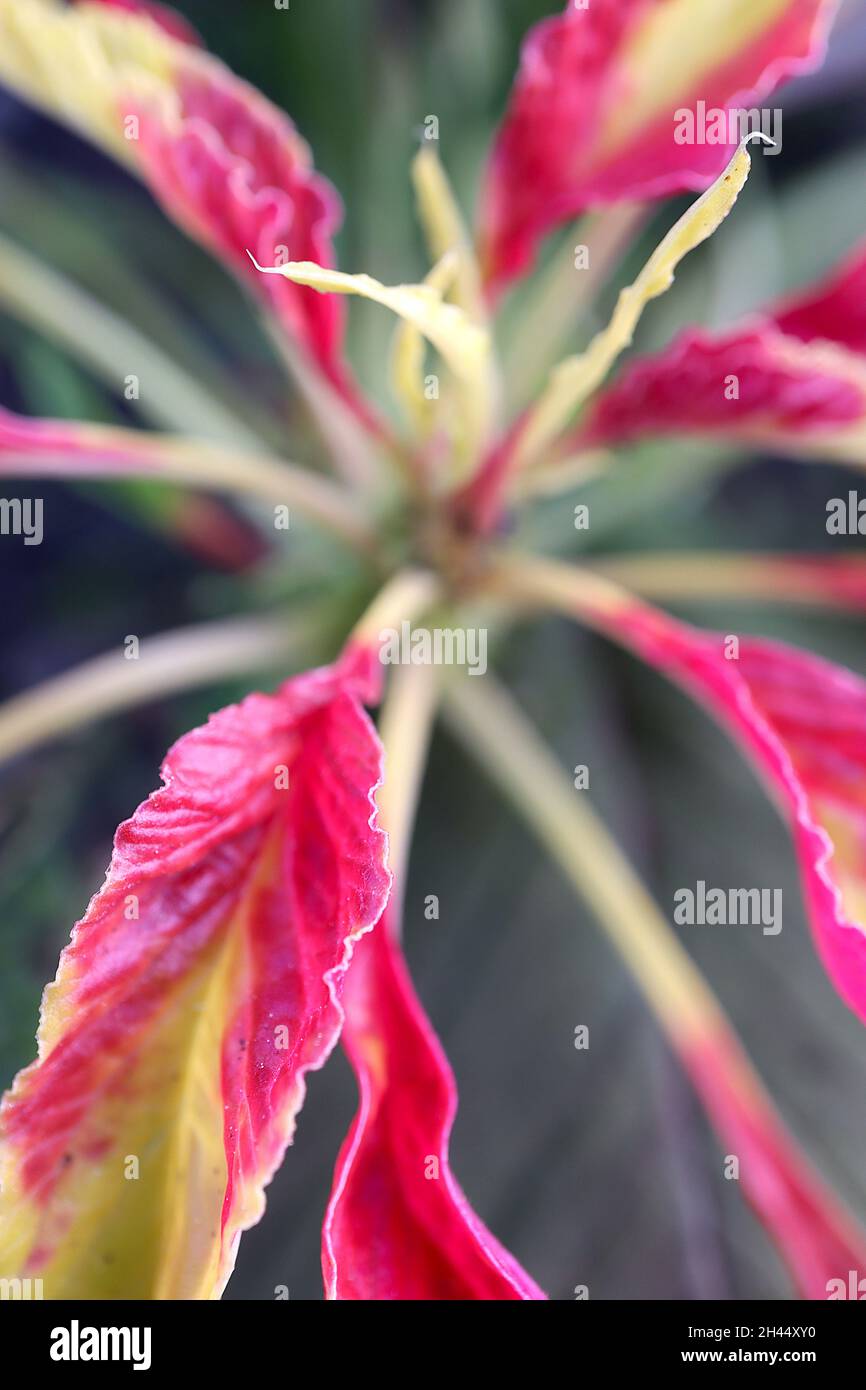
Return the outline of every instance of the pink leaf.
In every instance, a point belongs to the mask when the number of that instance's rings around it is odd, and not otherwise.
[[[866,1022],[866,681],[848,671],[795,648],[748,637],[738,638],[737,656],[726,656],[726,638],[688,627],[636,600],[623,600],[594,614],[599,627],[682,686],[709,709],[738,739],[781,805],[791,825],[817,948],[835,985],[850,1007]]]
[[[0,47],[0,72],[11,87],[110,152],[141,177],[173,219],[228,266],[273,313],[292,351],[301,356],[305,368],[318,368],[367,424],[373,425],[372,413],[359,397],[343,357],[344,304],[279,278],[256,276],[246,252],[250,249],[265,266],[291,260],[311,260],[328,267],[334,264],[333,238],[342,217],[341,201],[331,184],[314,169],[310,152],[288,116],[199,45],[187,23],[167,6],[123,0],[66,5],[28,0],[17,17],[6,16],[7,35]]]
[[[561,222],[599,205],[706,188],[729,161],[737,140],[678,141],[676,115],[702,101],[710,111],[752,108],[788,76],[812,67],[822,55],[823,37],[833,7],[820,0],[754,0],[749,9],[723,0],[693,0],[690,24],[682,25],[684,7],[665,0],[612,0],[579,5],[569,2],[562,14],[542,21],[527,36],[506,116],[496,138],[487,173],[481,221],[482,254],[489,283],[496,290],[529,267],[540,239]]]
[[[142,117],[138,150],[143,174],[163,206],[186,230],[224,260],[273,310],[292,340],[304,347],[341,392],[350,391],[342,357],[345,310],[337,296],[323,296],[278,277],[257,276],[247,254],[250,249],[263,264],[271,265],[283,260],[311,260],[329,267],[335,263],[332,239],[343,217],[340,201],[331,184],[312,169],[309,150],[285,115],[213,58],[177,49],[174,78],[178,103],[177,120],[166,121],[162,108],[130,100],[128,107]]]
[[[540,1299],[546,1297],[475,1215],[449,1168],[448,1143],[457,1105],[454,1079],[440,1045],[414,991],[399,947],[390,933],[387,914],[376,930],[358,944],[346,984],[344,1040],[357,1077],[361,1096],[360,1108],[338,1159],[334,1185],[323,1232],[323,1267],[327,1296],[339,1299],[499,1300]]]
[[[636,359],[613,384],[598,396],[566,448],[626,443],[647,437],[670,434],[724,434],[770,444],[775,440],[819,452],[822,444],[833,446],[866,417],[866,372],[843,351],[831,356],[808,348],[766,320],[757,320],[716,335],[700,329],[687,329],[667,348],[653,356]]]
[[[826,281],[789,298],[772,311],[774,320],[782,332],[807,342],[822,339],[838,343],[854,352],[866,355],[866,243],[862,243],[841,266],[836,268]]]
[[[106,882],[78,924],[44,1000],[37,1062],[20,1074],[2,1107],[0,1269],[44,1276],[46,1297],[207,1298],[219,1293],[232,1270],[239,1234],[261,1217],[266,1186],[290,1143],[308,1072],[325,1063],[343,1022],[338,992],[355,942],[380,916],[390,884],[371,794],[380,781],[380,745],[359,700],[374,693],[380,667],[363,652],[289,681],[274,696],[252,695],[181,738],[164,760],[162,785],[118,830]]]
[[[847,1290],[851,1271],[862,1271],[866,1258],[866,1244],[862,1230],[813,1168],[761,1091],[735,1037],[725,1028],[717,1028],[709,1034],[684,1045],[680,1054],[727,1154],[738,1158],[738,1185],[780,1251],[803,1299],[825,1300],[841,1287]]]

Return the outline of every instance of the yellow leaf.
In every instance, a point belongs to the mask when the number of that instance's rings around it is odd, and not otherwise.
[[[307,286],[320,292],[359,296],[387,307],[428,340],[434,346],[454,375],[460,387],[460,452],[467,461],[474,461],[490,430],[492,406],[491,339],[486,329],[473,322],[461,308],[445,301],[438,283],[386,285],[366,274],[350,274],[320,266],[311,261],[289,262],[275,267],[263,267],[248,250],[250,258],[261,273],[281,275],[294,283]]]
[[[437,263],[449,252],[458,256],[454,296],[455,300],[476,322],[483,323],[486,317],[481,288],[479,268],[466,227],[447,177],[436,152],[430,143],[420,149],[412,162],[411,172],[419,216],[431,258]]]
[[[403,406],[419,438],[424,439],[429,435],[433,422],[435,401],[430,399],[425,391],[424,370],[425,348],[423,334],[414,323],[402,320],[395,331],[391,351],[391,379],[395,394]],[[444,296],[451,289],[457,270],[457,259],[454,253],[447,253],[433,267],[423,281]]]
[[[660,117],[668,118],[677,106],[689,107],[695,93],[704,93],[709,81],[730,63],[746,64],[750,53],[765,44],[776,28],[791,20],[790,28],[794,31],[792,0],[666,0],[665,4],[649,6],[635,26],[619,58],[619,81],[629,100],[613,103],[597,139],[600,156],[613,157],[641,132],[651,128]],[[825,23],[829,20],[833,5],[825,4]]]
[[[85,4],[72,8],[46,0],[0,0],[0,81],[54,117],[64,121],[126,164],[135,165],[135,141],[124,138],[123,101],[146,94],[166,105],[175,99],[171,85],[173,56],[178,45],[152,22],[136,15]]]
[[[534,462],[538,456],[563,430],[577,410],[602,382],[616,359],[631,343],[636,326],[647,303],[665,292],[673,282],[676,268],[686,255],[713,234],[730,211],[747,179],[751,164],[745,138],[723,173],[687,211],[667,234],[646,263],[636,280],[621,291],[609,325],[594,337],[584,352],[567,358],[554,369],[539,401],[529,415],[516,449],[514,467],[519,468]]]

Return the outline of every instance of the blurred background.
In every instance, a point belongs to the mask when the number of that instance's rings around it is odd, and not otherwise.
[[[733,1183],[723,1180],[722,1156],[689,1087],[629,980],[586,914],[467,757],[443,732],[435,741],[407,890],[406,944],[417,985],[458,1075],[461,1103],[452,1149],[455,1172],[480,1214],[555,1299],[586,1283],[592,1298],[789,1298],[788,1279]],[[780,936],[691,932],[686,943],[721,997],[786,1119],[816,1164],[866,1222],[866,1034],[838,1000],[813,956],[788,837],[739,754],[677,691],[603,644],[555,621],[512,634],[496,663],[569,767],[591,764],[593,797],[669,913],[674,889],[690,882],[784,888],[785,926]],[[87,347],[101,332],[97,304],[130,323],[155,347],[302,463],[311,441],[257,317],[232,279],[174,228],[135,182],[74,136],[0,94],[0,234],[57,274],[63,326],[27,323],[0,282],[0,403],[26,413],[154,425],[123,400]],[[521,34],[554,5],[528,0],[295,0],[289,12],[237,0],[183,0],[177,5],[220,57],[290,113],[346,202],[339,263],[395,283],[425,271],[407,169],[426,114],[439,116],[442,157],[468,209],[482,159],[514,73]],[[41,547],[0,541],[0,693],[4,698],[138,635],[305,598],[342,561],[296,529],[283,550],[233,571],[220,547],[195,555],[177,539],[175,494],[160,485],[43,485],[46,537]],[[0,1083],[31,1059],[39,997],[73,922],[102,880],[114,829],[155,786],[160,758],[178,735],[251,687],[230,681],[105,720],[10,765],[0,781]],[[756,161],[751,185],[721,234],[686,263],[672,292],[646,314],[637,347],[657,347],[689,320],[718,325],[827,270],[866,232],[866,6],[846,3],[825,68],[771,98],[785,111],[783,153]],[[675,548],[826,550],[825,502],[852,487],[849,473],[756,457],[731,474],[693,467],[687,450],[637,450],[613,493],[599,489],[584,550]],[[270,1191],[266,1220],[245,1238],[227,1298],[320,1297],[319,1233],[336,1155],[355,1108],[354,1082],[340,1052],[311,1080],[295,1143]],[[678,610],[697,623],[791,640],[866,673],[861,619],[760,606],[696,603]],[[384,313],[352,303],[349,344],[362,382],[381,399],[389,324]],[[621,282],[685,202],[661,205],[597,306],[603,314]],[[533,527],[539,542],[573,549],[572,498],[542,509]],[[424,897],[439,895],[440,921],[424,921]],[[576,317],[572,345],[584,342],[595,320]],[[590,1051],[573,1048],[576,1025],[590,1026]],[[323,628],[321,657],[333,654],[335,634]],[[266,688],[288,673],[283,666],[255,682]]]

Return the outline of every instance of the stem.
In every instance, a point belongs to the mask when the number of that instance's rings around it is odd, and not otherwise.
[[[516,474],[512,480],[507,501],[518,504],[538,498],[546,499],[558,496],[610,472],[616,458],[609,450],[593,449],[565,457],[560,461],[550,463]]]
[[[434,148],[423,143],[410,166],[418,213],[431,261],[435,263],[448,253],[456,251],[459,261],[456,283],[455,300],[476,323],[487,323],[487,313],[482,290],[480,271],[470,237],[449,180]]]
[[[362,422],[323,374],[307,357],[300,347],[289,342],[273,322],[265,320],[265,330],[292,381],[297,385],[316,428],[325,444],[335,471],[345,484],[361,492],[375,492],[381,488],[382,471],[377,460],[370,425]],[[386,434],[380,442],[388,447],[390,442]]]
[[[389,836],[389,860],[394,879],[389,917],[394,934],[400,931],[402,899],[405,884],[411,838],[429,745],[439,689],[438,673],[432,665],[397,666],[391,678],[380,721],[380,734],[385,751],[385,781],[378,795],[381,822]]]
[[[605,614],[617,613],[638,600],[632,598],[629,592],[601,573],[582,565],[521,554],[501,552],[498,563],[494,562],[486,580],[486,590],[491,596],[506,600],[516,607],[534,610],[539,606],[561,612],[570,618],[579,617],[586,625],[604,633],[608,632],[603,620]]]
[[[513,463],[514,469],[530,466],[561,436],[580,407],[597,390],[622,352],[630,345],[646,305],[670,289],[680,262],[713,234],[729,214],[747,180],[751,166],[749,150],[750,136],[744,138],[722,173],[684,213],[658,244],[632,283],[621,289],[607,326],[598,331],[583,351],[563,360],[553,369],[541,394],[526,415],[517,439]]]
[[[592,562],[592,572],[646,597],[664,601],[723,600],[763,601],[861,609],[866,608],[866,561],[852,554],[842,557],[722,552],[647,552]]]
[[[377,797],[382,824],[389,834],[389,860],[393,875],[392,906],[388,913],[389,929],[396,937],[400,934],[402,896],[408,859],[410,836],[429,742],[439,683],[432,665],[398,665],[391,676],[379,729],[385,751],[385,779]],[[441,597],[441,581],[432,572],[406,569],[396,574],[382,589],[356,625],[348,641],[368,645],[378,645],[382,628],[394,628],[431,608]]]
[[[395,574],[380,591],[353,629],[350,640],[363,644],[378,644],[381,630],[385,628],[398,628],[403,621],[410,621],[431,607],[440,599],[442,591],[440,579],[429,570],[406,569]]]
[[[660,915],[656,904],[605,827],[571,785],[558,763],[503,689],[488,675],[482,683],[454,679],[446,690],[446,714],[455,733],[503,791],[590,907],[633,975],[673,1044],[679,1049],[724,1026],[724,1015],[706,983]]]
[[[322,293],[334,293],[360,297],[383,306],[416,328],[438,352],[454,379],[461,403],[461,428],[456,451],[466,471],[486,442],[492,425],[495,406],[495,386],[490,335],[486,329],[473,321],[456,305],[446,301],[428,285],[408,284],[387,285],[365,274],[350,274],[309,262],[288,262],[275,266],[262,266],[248,249],[249,258],[261,274],[281,276],[296,284],[308,286]]]
[[[48,444],[43,454],[28,447],[17,453],[13,447],[4,450],[0,459],[4,474],[20,470],[22,476],[44,475],[65,479],[78,478],[111,481],[126,478],[160,480],[222,491],[244,498],[289,506],[335,533],[356,550],[369,555],[374,551],[375,534],[363,517],[359,505],[341,485],[284,460],[261,453],[249,453],[184,438],[70,423],[70,433],[80,428],[82,444],[91,446],[94,458],[90,460],[84,447],[73,454]]]
[[[142,640],[138,660],[127,660],[120,647],[17,696],[0,705],[0,762],[99,718],[159,698],[254,670],[275,667],[302,648],[308,629],[306,623],[275,619],[237,619],[178,629]]]
[[[507,694],[487,677],[481,686],[467,678],[452,683],[446,712],[456,733],[509,798],[592,910],[633,976],[690,1077],[722,1145],[742,1162],[742,1189],[784,1257],[804,1298],[826,1299],[833,1280],[860,1266],[866,1250],[866,1237],[849,1212],[806,1159],[785,1126],[709,986],[688,957],[624,855]]]

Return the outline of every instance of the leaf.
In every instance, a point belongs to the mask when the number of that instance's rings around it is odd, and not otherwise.
[[[77,926],[43,1002],[38,1061],[21,1073],[1,1106],[0,1268],[7,1277],[24,1272],[43,1278],[46,1298],[206,1298],[218,1296],[230,1275],[240,1234],[262,1216],[264,1190],[290,1143],[308,1072],[324,1064],[341,1025],[340,984],[355,942],[381,915],[389,885],[382,832],[376,829],[372,793],[380,779],[380,745],[358,699],[371,695],[377,665],[364,653],[287,682],[274,696],[253,695],[182,738],[169,753],[162,768],[164,784],[118,830],[106,882]]]
[[[577,409],[600,384],[621,352],[630,345],[637,324],[647,303],[665,293],[673,283],[676,269],[682,259],[715,232],[730,212],[747,179],[751,166],[747,145],[744,140],[718,180],[690,207],[670,230],[650,257],[633,283],[620,292],[609,324],[594,337],[584,352],[567,358],[555,368],[539,401],[530,412],[517,444],[517,465],[534,458],[561,430]]]
[[[792,296],[770,311],[777,326],[784,334],[809,342],[819,339],[828,340],[866,357],[866,242],[861,242],[843,262],[831,272],[826,281]]]
[[[703,1039],[695,1040],[683,1049],[682,1059],[726,1153],[726,1163],[732,1156],[737,1158],[737,1174],[745,1196],[782,1255],[802,1298],[820,1301],[839,1296],[833,1290],[844,1289],[847,1298],[851,1269],[861,1270],[866,1254],[866,1235],[796,1143],[760,1086],[734,1034],[722,1027]]]
[[[600,204],[655,197],[708,187],[731,157],[736,140],[688,138],[688,126],[680,123],[682,112],[695,114],[698,100],[709,115],[754,107],[787,77],[815,66],[823,56],[824,37],[836,5],[828,0],[680,0],[607,0],[603,5],[568,2],[562,14],[545,19],[527,34],[508,109],[491,155],[486,177],[480,233],[484,266],[490,287],[496,290],[529,267],[540,238],[558,224]]]
[[[367,274],[348,274],[309,262],[294,262],[273,266],[261,266],[250,251],[250,258],[258,271],[266,275],[281,276],[297,284],[312,287],[321,294],[356,295],[387,307],[429,340],[452,371],[461,389],[462,427],[461,444],[471,457],[490,429],[492,412],[491,350],[490,335],[485,328],[473,322],[461,307],[444,300],[442,286],[450,261],[439,265],[425,283],[387,286]]]
[[[594,403],[569,445],[629,443],[652,435],[722,435],[785,453],[866,467],[866,251],[861,245],[823,284],[808,289],[743,324],[719,333],[687,329],[664,351],[635,361]]]
[[[251,273],[245,251],[251,246],[264,261],[286,254],[330,264],[334,256],[332,239],[341,218],[341,204],[333,187],[313,169],[310,152],[287,116],[210,55],[177,38],[146,15],[113,5],[83,3],[72,9],[53,0],[0,0],[0,82],[102,147],[145,181],[163,207],[191,236],[221,258],[269,304],[284,332],[318,367],[363,416],[364,412],[342,361],[343,317],[341,306],[288,284],[264,283]]]
[[[400,402],[418,438],[424,440],[430,433],[435,417],[435,402],[426,395],[424,376],[425,348],[424,335],[414,322],[401,320],[394,333],[391,352],[391,377],[394,394]],[[451,288],[457,269],[457,262],[454,256],[447,253],[430,269],[424,282],[443,296]]]
[[[866,681],[843,668],[792,647],[762,639],[707,633],[680,623],[600,577],[552,562],[514,563],[512,582],[524,600],[538,596],[598,629],[673,680],[708,709],[745,749],[790,825],[818,952],[840,995],[862,1020],[866,1017]]]
[[[456,1086],[444,1053],[415,993],[387,914],[377,929],[358,945],[346,983],[344,1041],[358,1080],[362,1103],[339,1156],[323,1233],[323,1263],[326,1291],[330,1298],[360,1300],[489,1300],[544,1299],[542,1292],[476,1216],[450,1170],[448,1155],[449,1138],[457,1106]]]
[[[477,756],[588,905],[627,966],[694,1085],[729,1159],[736,1157],[738,1183],[777,1246],[805,1297],[826,1298],[833,1280],[846,1280],[849,1269],[860,1267],[866,1252],[866,1236],[814,1169],[784,1125],[713,994],[625,855],[582,796],[575,799],[573,781],[503,689],[490,680],[479,690],[464,680],[451,686],[449,718],[468,751]],[[509,758],[503,763],[499,750],[509,748]]]
[[[411,170],[419,216],[430,255],[436,263],[450,253],[457,256],[455,301],[475,320],[483,323],[485,312],[481,291],[479,270],[461,213],[437,153],[431,144],[423,145],[412,161]]]
[[[732,209],[752,167],[745,139],[719,178],[692,204],[668,232],[643,267],[635,281],[620,292],[609,324],[595,335],[584,352],[564,359],[552,372],[539,400],[519,419],[485,459],[480,469],[456,499],[457,510],[474,517],[483,529],[490,529],[498,519],[505,486],[514,475],[542,460],[546,450],[554,444],[584,401],[597,389],[622,351],[628,347],[646,304],[669,290],[680,261],[716,231]]]
[[[651,661],[700,699],[736,735],[782,805],[790,822],[819,952],[840,993],[852,1009],[866,1021],[866,842],[863,813],[866,802],[866,683],[848,671],[816,657],[776,643],[743,637],[739,642],[739,659],[725,660],[723,637],[697,632],[656,615],[633,613],[618,630],[643,658]]]
[[[816,339],[807,343],[780,331],[768,319],[754,319],[729,331],[716,334],[689,328],[661,353],[636,360],[596,399],[565,448],[626,444],[648,437],[674,435],[726,437],[788,454],[866,465],[866,362],[845,347]]]
[[[221,448],[206,441],[76,421],[22,417],[0,407],[0,475],[76,479],[144,478],[219,490],[292,508],[330,528],[352,547],[368,551],[373,539],[355,504],[339,484],[276,457]],[[184,519],[191,531],[197,522],[214,521],[206,512],[199,517],[189,508]]]
[[[174,9],[155,0],[73,0],[74,4],[101,5],[107,8],[112,8],[150,19],[154,23],[162,28],[174,39],[197,46],[201,46],[202,40],[186,19]]]

